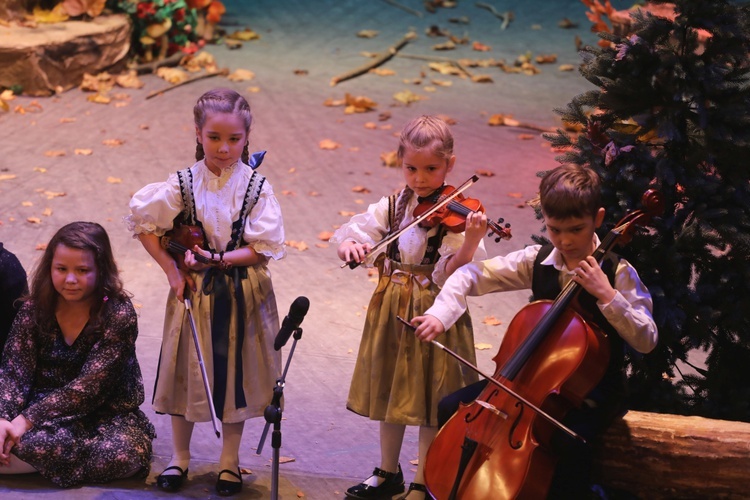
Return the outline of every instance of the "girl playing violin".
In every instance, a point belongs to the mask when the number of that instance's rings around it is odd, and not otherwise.
[[[194,423],[211,420],[183,297],[190,295],[207,371],[212,382],[212,396],[217,416],[222,422],[223,443],[216,489],[221,496],[240,492],[242,482],[239,467],[239,448],[245,419],[262,415],[272,397],[276,379],[280,376],[280,352],[273,349],[274,337],[279,328],[277,307],[267,261],[285,257],[284,232],[280,208],[270,184],[249,165],[248,136],[252,121],[251,110],[246,100],[232,89],[214,89],[201,96],[194,108],[197,144],[195,165],[172,175],[164,182],[147,185],[135,194],[130,203],[129,227],[164,271],[170,284],[160,359],[152,404],[157,412],[171,415],[173,452],[169,465],[157,478],[157,487],[167,491],[178,491],[187,477],[190,458],[189,446]],[[160,237],[173,228],[176,220],[201,227],[206,237],[205,248],[195,245],[184,254],[185,269],[180,268],[173,257],[160,245]]]
[[[600,267],[592,254],[601,243],[595,231],[602,223],[605,213],[601,205],[600,177],[590,168],[567,164],[550,171],[541,179],[539,201],[551,244],[530,246],[507,255],[468,264],[455,272],[446,282],[434,303],[422,316],[411,318],[419,339],[428,342],[436,338],[463,316],[466,310],[466,297],[501,291],[531,289],[535,300],[544,299],[554,300],[569,281],[574,280],[586,291],[578,298],[581,306],[609,336],[611,350],[609,365],[601,382],[586,396],[583,406],[568,412],[562,422],[588,441],[600,435],[624,409],[624,355],[626,346],[640,353],[647,353],[654,349],[659,336],[652,315],[652,299],[636,271],[627,261],[609,253]],[[553,498],[589,498],[592,455],[589,446],[563,437],[559,444],[558,464],[548,493]],[[477,398],[487,384],[483,379],[444,399],[440,404],[440,426],[458,409],[459,402],[468,403]]]
[[[437,404],[440,398],[476,380],[476,376],[430,345],[422,344],[398,322],[397,316],[408,317],[421,314],[432,304],[439,287],[453,271],[476,256],[483,258],[485,254],[482,239],[487,226],[486,219],[468,215],[465,233],[449,232],[442,224],[432,228],[414,227],[404,232],[379,255],[367,255],[375,243],[411,222],[420,199],[428,197],[443,187],[447,175],[454,167],[453,137],[446,123],[437,117],[423,116],[408,122],[401,133],[397,154],[407,186],[398,194],[383,198],[337,230],[331,241],[339,244],[338,256],[346,262],[360,262],[375,257],[374,265],[379,269],[379,282],[367,310],[367,315],[347,402],[347,409],[380,422],[381,462],[370,477],[346,491],[348,498],[388,498],[405,490],[399,456],[406,424],[419,426],[419,457],[423,457],[437,430]],[[475,360],[471,323],[468,314],[463,314],[446,336],[445,342],[468,359]],[[421,458],[414,480],[404,498],[425,498]]]

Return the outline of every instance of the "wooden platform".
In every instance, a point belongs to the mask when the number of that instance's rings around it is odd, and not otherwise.
[[[0,26],[0,87],[20,86],[24,95],[45,96],[72,88],[80,84],[85,72],[94,74],[123,63],[130,48],[131,26],[129,17],[119,14],[98,17],[89,21],[70,21],[52,24],[40,24],[34,28],[14,26]]]

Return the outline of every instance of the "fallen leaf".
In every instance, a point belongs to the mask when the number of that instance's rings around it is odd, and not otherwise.
[[[539,64],[546,64],[555,63],[557,60],[557,54],[543,54],[535,57],[535,61]]]
[[[489,170],[483,169],[478,169],[474,172],[477,174],[484,177],[491,177],[495,176],[495,173]]]
[[[43,210],[42,215],[47,217],[51,216],[53,212],[51,208],[47,207]]]
[[[236,31],[228,36],[228,38],[244,41],[249,41],[253,40],[260,39],[260,35],[249,28],[246,28],[243,30]]]
[[[318,192],[314,191],[311,191],[307,194],[310,196],[317,197],[322,195]]]
[[[111,98],[105,95],[96,93],[98,94],[89,95],[87,98],[87,101],[100,104],[108,104],[111,102]]]
[[[393,95],[394,99],[399,102],[404,103],[402,104],[408,105],[413,102],[416,102],[427,98],[418,95],[408,90],[404,90]]]
[[[492,50],[491,46],[482,43],[477,41],[474,41],[472,45],[472,49],[475,51],[487,52]]]
[[[122,183],[122,179],[120,178],[110,176],[106,178],[107,182],[113,184],[117,184]]]
[[[187,72],[179,68],[161,67],[156,70],[156,75],[161,78],[172,84],[180,83],[186,81],[189,77]]]
[[[300,491],[296,491],[298,492],[296,494],[298,498],[304,498],[305,496],[304,492]]]
[[[44,153],[45,156],[50,157],[54,157],[65,156],[66,152],[63,150],[49,150]]]
[[[471,81],[477,83],[492,83],[495,81],[488,75],[472,75],[471,77]]]
[[[309,74],[309,71],[305,69],[295,69],[293,72],[295,75],[304,76]]]
[[[14,174],[0,174],[0,181],[15,179],[17,176]]]
[[[280,464],[284,463],[295,462],[296,459],[291,457],[286,457],[282,456],[279,458],[279,462]]]
[[[41,219],[37,217],[28,217],[26,220],[31,223],[34,224],[39,224],[41,223]]]
[[[371,190],[363,186],[359,186],[359,185],[352,188],[352,191],[358,193],[369,193],[372,191]]]
[[[427,64],[431,70],[436,71],[443,75],[453,75],[464,76],[463,72],[457,67],[453,64],[449,62],[431,62]]]
[[[329,139],[324,139],[319,142],[319,148],[325,150],[334,150],[342,146],[341,145],[341,144]]]
[[[77,155],[89,156],[93,154],[93,150],[89,149],[76,148],[75,150],[74,148],[74,154]]]
[[[575,68],[575,66],[571,64],[563,64],[558,67],[559,72],[560,71],[566,72],[569,71],[573,71]]]
[[[34,167],[34,169],[33,170],[41,173],[45,173],[47,170],[46,168],[40,167]]]
[[[386,68],[374,68],[369,70],[369,72],[375,74],[379,76],[392,76],[396,74],[396,72],[390,69]]]
[[[438,51],[444,51],[453,50],[456,48],[456,44],[453,41],[449,40],[443,43],[439,44],[437,44],[432,46],[432,49]]]
[[[521,123],[511,117],[513,115],[495,114],[490,117],[488,121],[488,125],[493,126],[510,126],[514,127],[519,125]]]
[[[254,72],[244,69],[237,69],[229,75],[227,77],[228,80],[233,81],[247,81],[252,80],[255,76]]]
[[[516,137],[520,140],[531,140],[535,138],[536,138],[536,136],[531,134],[520,134]]]
[[[558,22],[558,27],[559,27],[563,29],[573,29],[578,27],[578,24],[574,22],[567,18],[563,18],[562,20]]]
[[[348,211],[339,211],[339,215],[347,217],[355,216],[356,212]]]
[[[376,123],[372,122],[367,122],[364,124],[364,128],[371,130],[375,130],[378,129],[378,125]]]
[[[509,197],[516,198],[520,198],[522,197],[522,193],[514,192],[510,192],[507,194]]]
[[[398,156],[396,150],[391,151],[380,153],[380,158],[384,166],[389,167],[399,167],[399,161]]]
[[[383,111],[385,112],[381,112],[378,116],[378,120],[381,121],[385,121],[389,120],[392,116],[392,113],[389,111]]]
[[[290,190],[283,190],[282,189],[281,194],[288,196],[296,196],[296,194],[294,191]]]
[[[33,202],[29,201],[23,201],[21,204],[22,206],[27,207],[33,206]]]
[[[125,88],[134,88],[138,89],[142,88],[145,84],[139,79],[136,70],[130,70],[129,72],[119,75],[115,79],[115,83],[119,86]]]
[[[372,38],[376,37],[379,33],[379,31],[375,30],[362,30],[357,33],[357,37],[364,38]]]
[[[330,231],[325,231],[321,232],[317,235],[318,239],[322,240],[323,241],[328,241],[332,237],[334,233]]]
[[[35,246],[35,250],[39,251],[43,251],[46,250],[47,246],[47,243],[40,243]]]
[[[240,468],[240,473],[243,475],[251,475],[253,474],[252,470],[248,469],[243,467],[244,468]]]
[[[377,103],[376,103],[366,96],[353,96],[347,92],[345,95],[345,102],[346,106],[344,110],[345,114],[361,113],[370,111],[377,107]]]
[[[503,323],[494,316],[485,316],[483,323],[490,326],[497,326],[502,324]]]
[[[102,144],[108,146],[113,147],[117,147],[123,145],[125,141],[120,139],[106,139],[102,141]]]
[[[432,79],[431,82],[433,84],[442,87],[451,87],[453,82],[444,80],[440,80]]]
[[[46,197],[48,199],[53,199],[53,198],[66,196],[65,192],[44,191],[43,193]]]
[[[485,350],[492,349],[493,346],[491,344],[483,343],[476,343],[475,345],[475,349],[478,350]]]
[[[76,121],[76,118],[60,118],[59,122],[62,124],[67,123],[72,123]]]
[[[296,249],[300,251],[304,251],[308,249],[309,248],[307,244],[301,241],[287,240],[286,242],[285,240],[285,245],[289,246]]]

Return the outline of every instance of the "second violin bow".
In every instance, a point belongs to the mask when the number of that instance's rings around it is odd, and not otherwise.
[[[192,304],[190,299],[186,297],[184,301],[196,350],[202,377],[210,412],[213,428],[217,438],[220,436],[219,424],[215,409],[211,390],[205,366],[197,330],[192,311]]]

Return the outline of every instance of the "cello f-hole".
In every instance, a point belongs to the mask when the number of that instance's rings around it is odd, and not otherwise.
[[[481,405],[476,405],[480,407],[475,414],[468,412],[464,419],[465,423],[470,423],[474,421],[481,413],[485,408]],[[492,398],[497,395],[499,391],[498,389],[494,389],[493,391],[487,399],[488,402]]]
[[[508,438],[510,447],[515,450],[519,449],[522,445],[524,441],[520,440],[515,443],[513,441],[513,435],[515,431],[519,424],[524,412],[525,405],[519,401],[514,405],[520,409],[516,418],[511,427]]]

